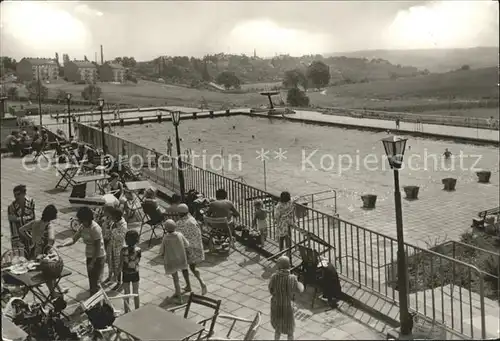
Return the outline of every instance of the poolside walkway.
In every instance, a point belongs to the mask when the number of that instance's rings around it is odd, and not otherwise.
[[[248,318],[254,316],[259,309],[263,314],[262,326],[258,333],[257,339],[266,340],[273,339],[273,330],[270,324],[269,294],[267,290],[268,279],[273,270],[254,253],[239,246],[227,259],[207,254],[205,262],[201,264],[201,272],[208,285],[208,296],[222,300],[222,312]],[[296,297],[297,310],[296,315],[297,324],[295,335],[296,339],[335,340],[385,339],[384,334],[390,328],[384,323],[351,306],[342,303],[339,310],[329,310],[321,300],[316,300],[315,308],[311,309],[311,290]],[[7,156],[2,158],[1,162],[2,233],[1,244],[4,251],[10,248],[9,233],[7,218],[7,206],[12,200],[12,190],[14,186],[21,183],[27,185],[28,193],[36,202],[37,217],[39,217],[45,205],[52,203],[59,209],[58,219],[54,224],[56,232],[56,244],[72,236],[69,226],[70,218],[75,214],[68,200],[69,191],[57,192],[52,190],[58,178],[54,169],[30,171],[22,167],[20,159],[14,159]],[[141,264],[141,277],[140,290],[141,304],[155,304],[164,307],[172,305],[165,298],[173,294],[172,281],[164,275],[162,265],[157,263],[158,243],[153,243],[153,247],[149,249],[143,239],[143,258]],[[88,296],[83,242],[79,242],[71,248],[61,249],[65,265],[73,274],[60,283],[69,290],[67,297],[71,302],[85,300]],[[248,325],[238,325],[231,336],[235,339],[242,339]],[[217,323],[216,335],[225,335],[228,329],[228,324]],[[195,310],[192,319],[199,320],[204,317],[203,310]],[[198,284],[192,277],[195,293],[200,291]],[[122,302],[115,302],[117,309],[122,309]],[[39,161],[45,166],[44,161]]]
[[[418,132],[424,134],[434,135],[436,137],[475,139],[481,141],[488,141],[499,142],[499,130],[479,129],[464,127],[438,125],[400,121],[400,130],[396,130],[395,121],[377,119],[361,118],[323,114],[318,112],[310,111],[298,111],[293,115],[287,115],[287,119],[292,120],[309,120],[318,122],[333,123],[344,125],[360,127],[365,127],[385,129],[394,133],[411,133]],[[267,114],[262,114],[266,116]]]

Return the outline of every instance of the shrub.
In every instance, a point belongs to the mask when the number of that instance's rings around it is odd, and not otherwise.
[[[305,94],[305,92],[300,90],[296,88],[293,88],[288,90],[287,95],[287,103],[292,106],[295,107],[308,107],[310,102],[310,101],[309,97]]]

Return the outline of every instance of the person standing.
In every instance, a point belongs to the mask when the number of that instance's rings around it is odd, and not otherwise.
[[[73,245],[79,240],[82,239],[85,244],[85,251],[87,271],[90,293],[92,295],[98,292],[101,279],[103,273],[106,255],[101,227],[94,221],[94,215],[92,211],[89,207],[81,207],[77,212],[76,217],[82,227],[79,231],[75,233],[72,239],[58,246],[59,248],[66,247]]]
[[[271,276],[268,286],[271,296],[270,314],[271,324],[275,332],[275,340],[279,340],[281,335],[282,334],[286,334],[288,340],[294,340],[294,335],[295,323],[294,310],[292,302],[295,293],[299,293],[304,291],[304,287],[302,283],[299,282],[296,276],[290,273],[290,261],[288,257],[283,256],[278,259],[277,264],[278,271]]]
[[[281,193],[279,202],[275,208],[275,215],[278,236],[279,238],[279,247],[281,252],[284,249],[285,243],[287,248],[290,247],[291,241],[291,229],[295,227],[295,209],[294,204],[291,200],[291,196],[289,192],[285,191]]]
[[[140,279],[139,272],[139,265],[141,258],[141,249],[137,244],[140,238],[139,233],[135,230],[130,230],[126,232],[125,239],[126,246],[123,247],[121,251],[120,260],[121,265],[120,268],[122,272],[122,279],[124,291],[124,294],[130,294],[130,286],[132,286],[132,293],[137,295],[134,299],[134,303],[135,309],[138,309],[140,305],[139,290],[139,283]],[[125,313],[130,312],[129,299],[125,297],[124,301]]]
[[[167,142],[167,155],[170,156],[172,155],[172,147],[173,145],[170,137],[168,137]]]
[[[260,232],[261,240],[261,246],[263,247],[266,240],[267,240],[268,230],[267,232],[268,227],[268,223],[267,216],[269,212],[263,207],[263,203],[261,200],[257,200],[254,204],[255,211],[253,220],[252,224],[253,228],[255,228]]]
[[[109,254],[109,276],[111,281],[116,281],[116,285],[112,290],[120,290],[122,285],[120,275],[121,271],[120,266],[120,256],[125,240],[125,236],[127,232],[127,223],[123,217],[123,213],[121,209],[112,206],[109,210],[111,219],[110,232],[110,240],[106,253]]]
[[[395,121],[396,125],[396,129],[400,129],[400,119],[398,116]]]
[[[8,218],[10,226],[12,249],[23,247],[28,253],[30,242],[19,234],[19,230],[22,226],[27,224],[35,219],[35,203],[33,199],[28,197],[26,186],[21,184],[14,187],[13,192],[15,200],[8,206]]]
[[[34,220],[23,226],[19,230],[20,235],[25,239],[31,241],[32,248],[28,252],[28,258],[35,258],[45,252],[48,247],[54,245],[55,237],[54,230],[50,223],[57,218],[58,211],[54,205],[47,205],[44,209],[40,220]]]
[[[177,231],[181,233],[188,241],[189,245],[186,249],[187,262],[191,271],[200,283],[202,295],[206,295],[207,291],[207,287],[200,274],[199,270],[197,270],[196,265],[204,261],[205,257],[202,239],[201,230],[195,218],[189,213],[189,207],[185,204],[181,204],[176,208],[180,218],[176,221],[177,225]],[[190,292],[192,291],[190,283],[188,270],[183,270],[182,272],[187,286],[184,288],[184,292]]]
[[[172,298],[177,299],[182,303],[182,294],[180,286],[178,271],[188,270],[186,250],[189,246],[189,243],[185,237],[180,232],[176,231],[177,225],[173,220],[169,219],[165,223],[166,232],[161,244],[159,253],[163,259],[165,274],[172,276],[174,284],[175,292]]]

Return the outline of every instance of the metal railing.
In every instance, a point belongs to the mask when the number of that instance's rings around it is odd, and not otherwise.
[[[407,112],[395,112],[374,110],[352,109],[329,107],[323,109],[339,115],[349,116],[351,117],[377,119],[388,120],[394,120],[398,118],[403,122],[411,122],[415,123],[415,131],[421,131],[421,123],[441,125],[458,126],[482,129],[491,129],[495,130],[499,128],[499,122],[497,118],[490,119],[486,118],[443,115],[429,115]]]
[[[451,331],[472,338],[486,338],[485,305],[484,291],[485,287],[484,273],[474,266],[447,256],[406,243],[409,278],[409,295],[410,309]],[[297,221],[300,228],[320,238],[331,247],[323,256],[336,264],[339,271],[343,276],[363,287],[393,302],[398,301],[396,262],[397,240],[393,238],[357,225],[307,206],[297,204]],[[241,223],[250,227],[254,214],[253,200],[260,199],[276,202],[277,196],[226,176],[183,162],[183,168],[186,190],[195,189],[208,197],[214,197],[216,189],[225,188],[229,196],[241,214]],[[178,192],[178,173],[175,161],[157,152],[110,134],[105,134],[106,144],[111,156],[128,155],[130,166],[140,169],[147,162],[148,168],[142,172],[158,184]],[[80,140],[102,147],[101,133],[98,129],[79,123]],[[274,211],[269,213],[269,238],[277,238],[277,232],[274,223]],[[292,235],[292,245],[301,241],[303,237],[300,232],[293,230]],[[153,167],[163,161],[164,168]]]

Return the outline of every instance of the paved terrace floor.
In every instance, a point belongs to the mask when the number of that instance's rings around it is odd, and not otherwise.
[[[274,269],[265,265],[258,255],[239,246],[227,259],[207,254],[207,259],[201,266],[201,273],[208,285],[208,296],[222,300],[222,312],[243,317],[253,317],[257,309],[263,312],[263,322],[257,339],[273,339],[273,330],[270,324],[269,309],[270,296],[267,290],[267,280]],[[316,300],[315,309],[310,309],[311,291],[296,296],[297,309],[296,314],[297,325],[295,339],[340,340],[384,339],[384,334],[389,328],[386,324],[373,318],[365,313],[343,303],[338,310],[330,310],[321,300]],[[54,224],[56,231],[56,243],[60,243],[73,234],[69,229],[69,220],[74,214],[68,201],[69,191],[55,192],[53,188],[58,179],[54,169],[30,171],[23,168],[19,159],[3,157],[1,161],[2,234],[1,243],[3,250],[10,248],[7,214],[7,206],[12,200],[12,188],[18,184],[27,184],[28,195],[35,199],[38,218],[44,206],[51,203],[56,205],[60,212],[57,220]],[[167,278],[163,272],[163,265],[157,263],[158,243],[149,249],[143,239],[143,258],[141,266],[141,277],[140,290],[141,304],[154,304],[164,307],[172,305],[165,299],[173,294],[172,278]],[[60,282],[69,291],[67,297],[70,302],[85,300],[88,296],[87,291],[88,286],[84,260],[84,245],[80,242],[70,248],[60,249],[67,269],[73,274]],[[247,326],[237,326],[233,338],[242,339]],[[228,324],[218,324],[216,330],[217,335],[224,335],[228,329]],[[198,320],[208,312],[202,310],[193,310],[192,319]],[[199,284],[192,278],[194,292],[200,292]],[[122,303],[117,303],[116,307],[122,310]],[[136,223],[130,228],[138,227]]]

